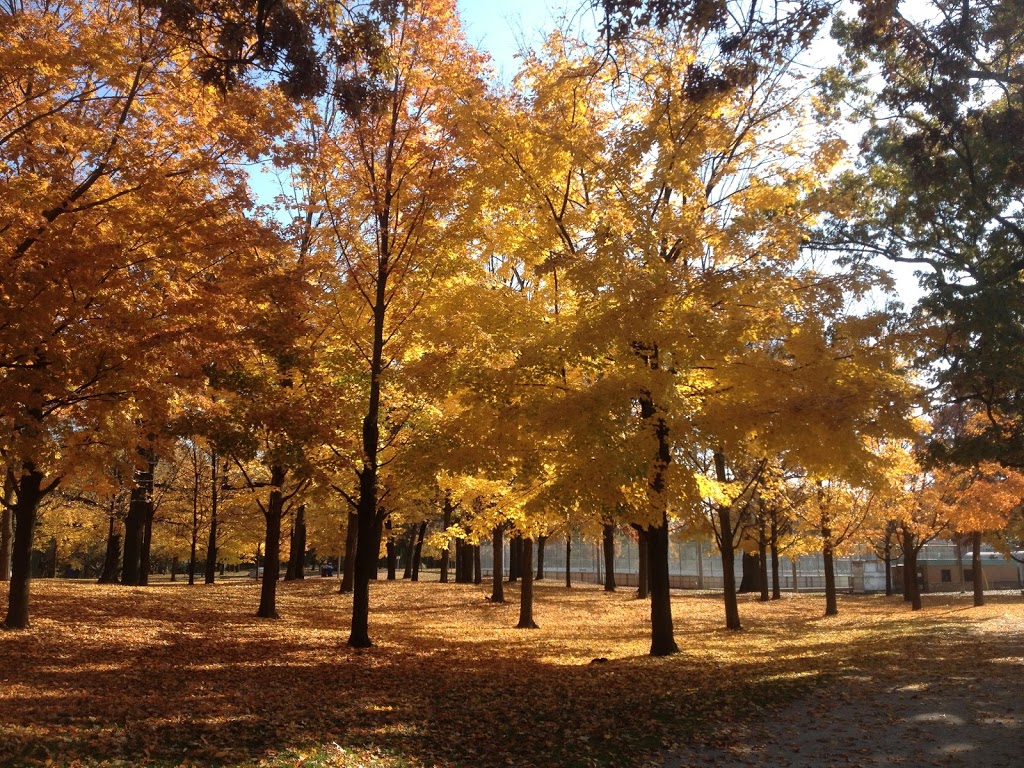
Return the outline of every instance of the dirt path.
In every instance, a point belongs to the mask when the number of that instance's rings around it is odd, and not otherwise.
[[[911,661],[870,669],[856,669],[775,713],[769,721],[730,726],[719,733],[718,743],[704,748],[692,748],[668,756],[663,764],[671,768],[753,766],[776,768],[828,768],[832,766],[865,766],[1013,768],[1024,765],[1024,651],[1024,636],[1008,628],[977,638],[974,653],[948,653],[947,639],[936,638],[934,655],[920,653]],[[972,642],[956,642],[959,649]]]

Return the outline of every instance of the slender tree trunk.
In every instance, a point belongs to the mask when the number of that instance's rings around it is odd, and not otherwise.
[[[726,505],[719,505],[718,512],[719,525],[721,540],[721,555],[723,567],[723,585],[726,620],[726,628],[730,630],[738,630],[742,629],[739,615],[734,565],[735,561],[735,554],[733,548],[733,539],[734,535],[731,518],[731,509]],[[725,459],[723,453],[715,452],[714,457],[716,472],[716,477],[719,482],[726,482]]]
[[[764,515],[766,514],[763,505],[759,515],[759,533],[758,540],[759,550],[758,554],[759,564],[759,572],[758,576],[760,592],[759,595],[759,601],[766,602],[770,601],[768,578],[768,539],[766,521]]]
[[[565,564],[566,564],[565,579],[565,585],[567,589],[570,589],[572,585],[571,578],[571,562],[572,540],[572,534],[570,530],[566,535]]]
[[[396,580],[397,576],[397,557],[396,544],[392,534],[392,524],[389,516],[385,524],[387,533],[386,550],[387,576],[387,580],[392,581]]]
[[[780,572],[780,561],[778,543],[778,512],[774,508],[771,514],[770,529],[770,547],[771,561],[772,583],[772,600],[781,600]]]
[[[450,547],[447,541],[441,553],[441,559],[440,582],[446,584],[449,580],[449,555]],[[442,531],[446,531],[450,527],[453,509],[449,496],[446,494],[443,505],[443,512]]]
[[[543,580],[545,576],[545,551],[547,536],[539,536],[537,542],[537,564],[535,580]]]
[[[218,515],[219,497],[218,458],[217,454],[214,450],[211,454],[211,509],[209,533],[207,543],[204,579],[206,584],[214,584],[215,580],[217,557]]]
[[[151,571],[151,558],[153,534],[153,526],[155,511],[155,507],[152,498],[152,492],[150,492],[150,498],[147,502],[146,507],[146,515],[143,528],[143,536],[140,560],[139,577],[139,586],[148,586],[149,578]]]
[[[983,568],[980,554],[981,552],[982,535],[980,531],[976,531],[972,533],[972,560],[973,582],[973,603],[975,607],[980,607],[985,604],[984,591],[985,586]]]
[[[190,555],[188,567],[188,584],[192,587],[195,583],[196,561],[199,531],[199,475],[197,466],[193,491],[193,498],[192,523],[190,533]],[[172,569],[172,582],[174,579],[174,574]]]
[[[459,538],[455,542],[454,562],[455,578],[455,583],[465,583],[466,580],[464,567],[465,561],[464,555],[465,543],[463,539]]]
[[[648,552],[648,578],[651,606],[652,641],[649,655],[656,656],[669,655],[678,651],[678,646],[675,641],[671,609],[670,582],[668,565],[669,543],[667,515],[663,510],[661,525],[647,528]]]
[[[892,572],[892,533],[887,531],[883,549],[885,572],[885,593],[887,597],[891,597],[893,593]]]
[[[305,520],[305,504],[300,504],[297,509],[295,523],[292,540],[290,544],[290,562],[294,580],[304,580],[307,531]]]
[[[412,572],[412,567],[414,556],[416,540],[416,526],[410,526],[405,544],[404,567],[403,580],[411,580]]]
[[[518,533],[510,538],[509,545],[509,575],[508,580],[511,584],[519,579],[522,557],[522,538]]]
[[[474,574],[473,583],[477,585],[482,584],[482,572],[481,549],[479,544],[473,545],[473,570]]]
[[[822,550],[825,582],[825,591],[826,601],[825,616],[831,616],[838,615],[833,549],[830,529],[824,525],[821,530],[823,542]]]
[[[759,587],[758,583],[760,568],[757,555],[748,553],[744,550],[741,555],[742,561],[741,570],[742,576],[740,585],[738,591],[741,594],[757,591]]]
[[[922,606],[920,587],[917,576],[917,561],[918,549],[912,535],[909,531],[905,531],[903,541],[905,574],[906,578],[905,584],[909,594],[912,610],[920,610]]]
[[[177,554],[172,555],[172,562],[170,568],[170,582],[176,582],[176,576],[179,565],[179,560]],[[191,586],[194,585],[194,577],[193,580],[189,582]]]
[[[284,501],[282,488],[288,471],[282,466],[271,466],[271,490],[265,511],[266,533],[264,547],[264,567],[259,608],[256,615],[261,618],[279,619],[276,607],[276,591],[280,568],[280,555],[281,535]]]
[[[12,570],[8,598],[8,611],[3,626],[8,629],[23,629],[29,627],[29,598],[31,575],[31,556],[38,505],[47,492],[42,489],[43,474],[35,469],[30,463],[25,462],[25,474],[15,479],[14,528],[12,547]]]
[[[615,528],[613,523],[605,523],[603,527],[602,543],[603,545],[603,555],[605,568],[604,591],[609,592],[614,592],[616,588],[615,577]]]
[[[116,499],[111,499],[108,518],[108,532],[106,549],[103,567],[98,580],[99,584],[113,584],[117,582],[118,576],[118,567],[120,559],[120,536],[116,533],[115,524],[116,517],[115,513]]]
[[[503,532],[503,525],[496,525],[493,530],[492,536],[493,558],[492,581],[492,592],[490,598],[490,602],[501,603],[505,602],[503,590],[503,561],[504,557]]]
[[[533,565],[532,561],[533,549],[533,541],[528,538],[520,538],[522,545],[521,577],[522,577],[519,621],[516,628],[533,629],[538,627],[533,618]]]
[[[354,587],[359,519],[357,513],[349,511],[347,522],[345,549],[342,578],[339,588],[339,593],[351,593]]]
[[[428,523],[424,521],[420,526],[415,547],[413,554],[413,562],[411,580],[418,581],[419,577],[419,573],[422,555],[422,548]]]
[[[0,504],[0,582],[6,582],[10,580],[11,574],[11,560],[13,537],[13,516],[14,480],[11,473],[4,469],[4,474],[2,504]]]
[[[355,558],[352,625],[348,645],[357,648],[372,647],[368,632],[369,614],[369,587],[372,576],[376,572],[379,552],[377,533],[376,507],[370,508],[369,501],[375,501],[376,479],[367,477],[370,473],[368,466],[364,466],[361,484],[369,486],[361,490],[360,499],[361,506],[358,512],[358,534]],[[373,488],[369,487],[372,482]]]
[[[647,530],[641,526],[633,524],[633,527],[637,534],[638,552],[638,582],[637,599],[647,599],[650,597],[649,582],[649,560]]]

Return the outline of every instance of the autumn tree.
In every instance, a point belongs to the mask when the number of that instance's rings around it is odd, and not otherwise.
[[[369,580],[376,566],[379,532],[388,511],[380,504],[381,466],[396,438],[402,433],[414,404],[402,397],[401,372],[423,355],[425,347],[417,346],[416,317],[422,306],[435,300],[444,281],[453,274],[465,242],[460,235],[470,207],[469,167],[460,149],[460,102],[473,98],[481,86],[476,77],[478,60],[461,38],[453,5],[443,0],[406,3],[397,14],[379,16],[387,64],[371,82],[372,104],[357,113],[334,112],[334,122],[326,124],[319,155],[311,169],[316,206],[323,211],[323,247],[337,263],[333,310],[324,325],[330,348],[325,370],[334,371],[330,378],[349,391],[360,422],[338,430],[343,471],[351,472],[355,482],[336,484],[350,495],[356,515],[357,536],[351,646],[368,647]],[[347,83],[366,69],[357,62],[343,62],[333,74],[330,89],[336,104],[345,103]]]
[[[231,306],[225,278],[251,260],[250,243],[257,230],[246,223],[247,196],[243,176],[227,161],[249,157],[263,146],[272,101],[244,87],[224,101],[197,81],[188,59],[152,12],[131,3],[114,1],[59,10],[35,3],[20,4],[5,17],[0,72],[6,105],[0,149],[3,154],[2,240],[5,251],[0,274],[4,297],[0,335],[3,460],[14,476],[15,564],[7,625],[20,628],[28,623],[28,566],[36,506],[54,491],[80,452],[96,450],[93,427],[116,411],[120,438],[139,445],[138,424],[161,417],[169,388],[197,378],[198,348],[215,336]]]

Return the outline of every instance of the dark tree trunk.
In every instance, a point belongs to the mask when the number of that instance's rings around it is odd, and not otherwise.
[[[396,580],[397,576],[397,557],[396,544],[392,534],[392,524],[389,516],[385,525],[387,533],[386,552],[387,574],[387,580],[392,581]]]
[[[678,647],[675,641],[671,610],[669,568],[668,569],[669,542],[667,517],[663,511],[663,519],[661,525],[647,528],[649,584],[651,607],[652,640],[650,652],[651,656],[662,656],[678,652]]]
[[[972,561],[973,583],[973,606],[980,607],[985,604],[984,591],[985,584],[984,581],[985,577],[980,555],[982,535],[980,531],[976,531],[972,533]]]
[[[535,580],[543,580],[545,576],[545,552],[546,542],[548,537],[546,535],[542,536],[539,536],[537,542],[537,563]]]
[[[293,524],[289,532],[288,538],[289,544],[289,555],[286,567],[284,579],[286,582],[294,580],[295,576],[295,572],[294,568],[295,560],[293,554],[295,535],[295,528]]]
[[[649,583],[649,565],[648,542],[647,530],[640,526],[634,525],[633,527],[637,533],[638,553],[638,582],[637,599],[648,599],[650,596]]]
[[[534,629],[538,627],[533,618],[533,570],[532,566],[533,544],[532,540],[520,537],[521,547],[521,578],[522,582],[521,587],[520,612],[517,628]]]
[[[518,533],[509,539],[509,575],[508,580],[510,583],[515,582],[519,579],[522,559],[522,538]]]
[[[10,580],[11,570],[11,559],[13,536],[13,516],[14,480],[11,473],[0,467],[4,472],[2,504],[0,504],[0,582],[6,582]]]
[[[503,526],[499,525],[494,528],[492,536],[493,558],[492,585],[492,592],[490,598],[492,602],[500,603],[505,602],[503,590]]]
[[[115,501],[111,500],[108,521],[108,532],[106,549],[103,567],[98,580],[99,584],[112,584],[117,582],[120,553],[120,536],[116,533],[115,524]]]
[[[218,516],[219,497],[218,458],[216,452],[211,452],[211,509],[209,533],[207,544],[204,580],[207,585],[215,583],[217,556]]]
[[[473,558],[474,546],[467,541],[463,541],[461,552],[461,561],[462,583],[468,584],[473,582]]]
[[[917,575],[917,558],[918,550],[912,534],[908,531],[904,531],[903,541],[904,557],[904,564],[906,579],[905,583],[909,594],[909,600],[914,611],[920,610],[922,606],[919,581]]]
[[[603,555],[605,571],[604,584],[604,591],[609,592],[614,592],[616,588],[615,577],[615,526],[611,523],[605,523],[603,527],[603,534],[602,538],[603,548]]]
[[[369,588],[370,582],[377,569],[379,549],[378,528],[375,505],[371,510],[369,500],[375,501],[376,480],[374,475],[372,490],[368,487],[361,490],[360,501],[362,505],[358,512],[358,535],[355,558],[352,625],[348,645],[357,648],[372,647],[368,632],[369,612]],[[364,467],[360,485],[370,483],[368,467]]]
[[[48,491],[42,489],[43,475],[26,462],[25,473],[14,481],[16,499],[13,507],[14,527],[12,547],[12,570],[9,588],[8,603],[8,612],[3,625],[7,629],[23,629],[29,627],[29,598],[31,575],[31,556],[38,505]]]
[[[256,615],[261,618],[270,618],[275,619],[279,618],[276,608],[276,591],[280,568],[280,555],[281,535],[284,501],[282,488],[288,471],[282,466],[272,466],[271,471],[271,490],[265,511],[266,533],[264,547],[264,567],[259,608]]]
[[[482,584],[482,572],[481,549],[479,544],[473,546],[473,572],[474,574],[473,583],[477,585]]]
[[[146,506],[146,516],[144,522],[139,574],[139,586],[148,586],[148,582],[151,571],[151,558],[153,531],[153,526],[155,511],[155,507],[152,498],[152,492],[150,492],[150,498]]]
[[[198,471],[196,484],[193,490],[193,506],[192,523],[190,533],[190,555],[188,567],[188,584],[192,587],[195,583],[196,561],[199,531],[199,504]],[[174,579],[174,574],[172,569],[172,582]]]
[[[412,572],[412,566],[415,548],[416,527],[410,525],[404,548],[404,563],[403,580],[411,580]]]
[[[445,547],[441,552],[440,583],[446,583],[449,581],[449,561],[450,543],[446,542]],[[442,531],[446,531],[451,524],[453,508],[450,499],[446,493],[443,505],[443,510]]]
[[[411,581],[418,581],[419,577],[419,573],[422,555],[422,549],[428,524],[427,522],[422,522],[420,526],[413,554],[413,559]]]
[[[295,580],[304,580],[307,532],[307,527],[305,521],[305,504],[300,504],[297,509],[294,531],[290,545],[290,562]]]
[[[460,538],[455,541],[454,563],[455,577],[455,583],[465,583],[466,580],[464,568],[465,560],[464,556],[465,542]]]
[[[772,600],[781,600],[780,572],[780,561],[778,543],[778,512],[774,508],[771,513],[770,528],[770,547],[771,561],[772,583]]]
[[[891,544],[887,539],[884,551],[885,575],[885,593],[887,597],[891,597],[893,593],[892,570],[892,565]]]
[[[354,587],[358,530],[359,523],[358,516],[355,512],[349,512],[347,521],[345,551],[343,562],[343,570],[341,582],[339,588],[339,593],[351,593]]]
[[[764,515],[766,514],[762,505],[759,517],[759,532],[758,543],[759,547],[758,558],[759,571],[758,575],[759,595],[759,601],[766,602],[770,601],[768,578],[768,541],[766,521]]]
[[[733,547],[734,532],[732,527],[731,510],[727,505],[719,505],[718,511],[719,529],[721,540],[720,548],[723,567],[723,586],[726,621],[726,628],[730,630],[738,630],[742,629],[739,615],[734,566],[735,562],[735,553]],[[716,452],[714,456],[716,471],[716,477],[719,482],[726,482],[725,459],[722,453]]]
[[[833,549],[830,529],[824,525],[821,530],[823,542],[822,550],[825,582],[825,593],[826,601],[825,616],[831,616],[838,615]]]
[[[758,555],[745,552],[742,552],[742,577],[738,592],[741,594],[745,594],[759,590],[759,585],[760,567],[758,559]]]
[[[145,490],[137,481],[136,486],[131,489],[128,513],[125,522],[125,538],[121,580],[121,584],[128,586],[138,586],[140,582],[140,565],[147,503]]]
[[[173,554],[172,557],[172,562],[170,568],[170,582],[176,582],[176,576],[179,565],[179,560],[177,554]],[[189,584],[194,586],[194,575],[190,566],[190,576],[191,580]]]
[[[572,585],[571,578],[571,562],[572,540],[572,534],[570,530],[566,536],[565,563],[565,585],[567,589],[570,589]]]

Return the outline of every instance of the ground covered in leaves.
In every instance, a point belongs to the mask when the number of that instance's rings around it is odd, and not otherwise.
[[[969,596],[925,597],[925,610],[912,614],[899,598],[845,597],[838,617],[823,619],[821,595],[787,596],[777,603],[742,602],[744,632],[725,632],[720,596],[675,593],[673,606],[681,654],[650,659],[648,607],[625,590],[609,594],[591,586],[566,590],[550,581],[537,583],[536,630],[516,630],[516,589],[508,588],[509,604],[490,604],[485,586],[380,581],[372,586],[371,649],[356,651],[345,647],[351,599],[336,593],[336,580],[317,579],[280,584],[278,621],[257,620],[258,585],[102,587],[86,582],[34,582],[32,629],[0,633],[0,765],[299,766],[423,767],[688,765],[762,762],[768,740],[787,727],[814,734],[814,713],[852,691],[872,691],[899,707],[901,690],[928,693],[921,676],[959,690],[1018,689],[1024,665],[1024,600],[1018,595],[997,596],[983,609],[970,608]],[[1003,713],[1001,726],[1019,744],[1019,713]],[[852,747],[836,764],[860,764]],[[799,741],[781,743],[787,754],[802,747]],[[877,715],[877,705],[869,702],[862,711]]]

